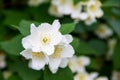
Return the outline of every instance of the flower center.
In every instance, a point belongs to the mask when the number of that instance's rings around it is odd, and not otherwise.
[[[39,59],[43,59],[44,56],[42,52],[32,52],[32,57],[35,57]]]
[[[84,74],[80,74],[79,77],[80,80],[86,80],[85,77],[85,75]]]
[[[50,41],[49,37],[43,37],[42,40],[42,44],[45,45],[50,43]]]
[[[54,6],[53,10],[57,13],[58,13],[58,9],[57,6]]]
[[[77,63],[79,67],[83,67],[83,63],[80,59],[78,62],[77,60]]]
[[[54,58],[61,58],[61,53],[63,49],[57,46],[56,47],[54,53],[51,55],[53,59]]]
[[[95,5],[91,5],[90,8],[90,10],[94,12],[95,10],[96,12],[96,6]]]
[[[102,27],[100,27],[99,30],[100,33],[105,33],[107,31]]]
[[[63,4],[65,3],[65,0],[60,0],[60,3]]]

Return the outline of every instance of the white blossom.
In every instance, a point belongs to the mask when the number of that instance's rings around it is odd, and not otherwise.
[[[2,69],[6,67],[5,54],[1,53],[0,54],[0,69]]]
[[[101,26],[100,24],[96,30],[95,29],[95,34],[100,38],[102,39],[112,36],[113,32],[111,28],[110,28],[105,24],[101,24]]]
[[[3,74],[4,79],[7,80],[8,80],[8,79],[12,74],[12,72],[10,71],[4,71]]]
[[[86,72],[85,67],[90,64],[90,59],[88,57],[84,56],[77,57],[75,56],[69,60],[69,66],[73,73],[76,72]]]
[[[21,53],[19,53],[27,59],[30,59],[29,66],[30,67],[33,69],[38,70],[44,69],[44,67],[47,63],[48,65],[48,58],[44,53],[40,52],[32,52],[32,50],[31,49],[27,49],[23,51]]]
[[[61,40],[61,43],[55,46],[55,50],[53,54],[49,56],[49,67],[52,73],[56,73],[59,67],[63,68],[67,66],[68,62],[68,58],[71,58],[72,57],[74,53],[74,51],[73,47],[68,43],[72,42],[73,39],[72,38],[70,35],[64,35],[63,40],[62,42]]]
[[[51,25],[47,23],[43,23],[37,27],[36,28],[34,24],[31,24],[31,34],[24,38],[22,40],[23,47],[26,49],[32,49],[33,52],[41,52],[41,51],[48,55],[52,55],[50,54],[54,53],[54,46],[58,44],[62,39],[62,34],[59,32],[60,24],[58,21],[59,20],[55,20],[52,25]]]
[[[51,15],[58,17],[63,17],[64,14],[60,13],[59,14],[58,7],[55,5],[51,5],[49,9],[50,16]]]
[[[26,37],[22,39],[22,43],[24,48],[26,49],[19,53],[27,59],[30,59],[29,66],[29,67],[33,69],[38,70],[44,69],[45,65],[48,65],[50,70],[52,73],[56,73],[59,67],[61,68],[65,68],[66,67],[68,63],[68,59],[72,57],[74,53],[74,49],[73,48],[70,44],[71,43],[73,39],[71,35],[68,34],[64,35],[63,35],[59,32],[60,24],[58,21],[59,20],[55,20],[52,24],[53,25],[51,25],[47,23],[43,23],[37,27],[36,28],[34,24],[31,24],[30,35],[29,35]]]
[[[119,80],[120,78],[120,71],[113,71],[112,75],[111,80]]]
[[[87,3],[87,11],[89,15],[95,17],[99,18],[103,16],[103,10],[101,8],[102,4],[101,4],[100,0],[89,0]]]
[[[101,77],[99,77],[95,80],[108,80],[108,78],[103,76]]]
[[[108,50],[107,55],[107,59],[111,59],[112,55],[114,51],[114,49],[117,43],[117,41],[114,37],[113,39],[109,39],[108,42]]]
[[[96,22],[96,18],[92,17],[94,16],[90,16],[85,20],[85,24],[89,26],[90,25]]]
[[[73,0],[52,0],[52,5],[56,5],[58,9],[58,12],[61,14],[67,15],[71,13],[73,8]]]
[[[98,73],[94,72],[96,73],[90,73],[90,74],[86,72],[82,72],[84,73],[79,73],[74,76],[74,80],[94,80],[98,75]]]
[[[88,14],[86,11],[86,3],[84,2],[80,2],[76,5],[75,6],[71,14],[71,17],[72,19],[85,20],[87,19],[89,15]]]
[[[63,67],[63,68],[67,66],[67,62],[63,64],[62,59],[64,59],[64,60],[73,56],[74,53],[74,51],[71,45],[58,45],[56,46],[55,51],[53,54],[49,56],[49,68],[50,68],[50,70],[52,71],[52,73],[56,73],[57,70],[58,70],[59,66],[61,65],[61,67]],[[61,63],[62,63],[62,64]],[[64,66],[65,65],[65,66]]]
[[[49,1],[47,0],[29,0],[28,3],[29,6],[38,6],[43,3]]]

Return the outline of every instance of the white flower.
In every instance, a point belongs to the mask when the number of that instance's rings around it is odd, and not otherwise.
[[[90,74],[85,72],[83,73],[79,73],[75,75],[74,80],[94,80],[98,75],[98,73],[92,73]]]
[[[80,2],[76,5],[75,6],[71,14],[71,17],[72,19],[85,20],[88,18],[88,13],[86,11],[86,2]]]
[[[72,38],[71,40],[71,35],[70,37],[68,34],[66,39],[67,41],[64,40],[62,43],[55,46],[55,50],[53,54],[49,56],[49,67],[52,73],[56,73],[59,67],[63,68],[67,66],[68,60],[68,58],[71,58],[73,56],[74,52],[74,51],[73,47],[69,44],[64,44],[67,43],[71,42]],[[68,39],[68,35],[69,37]]]
[[[119,80],[120,78],[120,72],[118,71],[114,71],[112,74],[111,80]]]
[[[58,7],[58,11],[60,14],[64,14],[67,15],[71,13],[73,8],[73,0],[52,0],[52,5],[56,5]]]
[[[100,0],[89,0],[87,3],[87,11],[90,16],[93,16],[99,18],[103,16],[103,10],[101,8],[102,4],[101,4]]]
[[[69,64],[69,66],[73,73],[76,72],[85,72],[85,70],[86,72],[85,67],[90,64],[90,59],[88,57],[84,56],[76,57],[75,55],[74,57],[70,59]]]
[[[58,7],[55,5],[51,5],[49,9],[50,16],[51,15],[58,17],[63,17],[63,14],[58,12]]]
[[[92,16],[90,16],[85,20],[85,24],[89,26],[90,25],[95,22],[96,22],[96,18]]]
[[[29,0],[28,3],[29,6],[38,6],[43,3],[49,1],[47,0]]]
[[[95,80],[108,80],[108,78],[106,77],[100,77]]]
[[[51,25],[47,23],[43,23],[37,27],[36,28],[34,24],[31,24],[31,34],[24,38],[22,40],[23,47],[26,49],[32,49],[33,52],[41,52],[41,51],[46,54],[48,55],[52,55],[50,54],[54,53],[54,46],[61,42],[62,38],[62,34],[59,32],[60,24],[58,21],[59,20],[55,20],[52,25]]]
[[[95,30],[95,33],[98,37],[103,39],[108,37],[112,35],[113,33],[112,29],[110,29],[106,24],[102,24],[100,25],[99,25],[97,30]]]
[[[22,43],[24,48],[26,49],[19,53],[27,59],[30,59],[29,66],[29,67],[33,69],[38,70],[44,69],[45,65],[49,65],[50,70],[52,73],[56,73],[59,67],[64,68],[66,67],[68,63],[68,59],[72,57],[74,53],[74,49],[73,48],[70,44],[71,43],[73,39],[71,35],[68,34],[64,35],[63,35],[59,32],[60,24],[58,21],[59,20],[55,20],[52,25],[51,25],[47,23],[43,23],[37,27],[36,28],[34,24],[31,24],[30,35],[29,35],[26,37],[22,39]]]
[[[2,69],[6,66],[5,55],[6,54],[0,53],[0,69]]]
[[[117,42],[118,41],[114,38],[109,40],[108,41],[108,50],[107,55],[107,59],[111,59],[112,55],[114,51],[115,46]]]
[[[33,68],[31,69],[39,70],[44,69],[45,64],[48,64],[48,58],[44,53],[40,52],[32,52],[32,50],[31,49],[27,49],[23,51],[21,53],[19,53],[27,59],[31,59],[31,61],[29,63],[29,67]]]
[[[12,74],[12,72],[10,71],[4,71],[3,74],[4,79],[7,80],[8,80],[8,79]]]

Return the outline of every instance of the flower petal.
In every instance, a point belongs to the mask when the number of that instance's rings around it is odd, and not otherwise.
[[[35,32],[37,30],[37,26],[36,28],[35,24],[32,23],[30,26],[31,27],[30,30],[31,33]]]
[[[73,37],[71,35],[67,34],[63,36],[62,41],[61,43],[65,43],[68,44],[72,42],[73,41]]]
[[[62,57],[64,58],[68,57],[72,57],[74,54],[75,53],[73,47],[70,45],[64,45],[66,46],[62,46],[63,51],[62,52]]]
[[[48,55],[50,55],[54,53],[54,46],[46,45],[48,46],[42,46],[42,51]]]
[[[50,70],[52,73],[56,73],[58,69],[61,62],[61,59],[57,58],[58,59],[49,58],[49,66]]]
[[[35,70],[39,70],[43,69],[46,63],[44,60],[40,59],[34,59],[36,58],[32,59],[29,63],[29,67]]]
[[[68,59],[67,58],[63,58],[65,59],[62,59],[60,66],[61,68],[65,68],[66,67],[68,63]]]
[[[28,36],[22,39],[22,43],[24,48],[27,49],[31,48],[32,46],[30,43],[29,38],[30,40],[30,36]]]
[[[27,59],[28,59],[32,58],[32,50],[30,49],[26,49],[28,50],[23,50],[20,54],[26,58]]]
[[[53,21],[52,26],[54,30],[58,31],[61,25],[60,24],[59,20],[54,20],[54,23]]]
[[[63,36],[62,35],[60,32],[54,32],[53,34],[52,32],[51,39],[51,45],[56,45],[61,42]]]

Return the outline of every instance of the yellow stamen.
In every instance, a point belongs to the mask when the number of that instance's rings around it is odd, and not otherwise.
[[[54,58],[60,58],[61,57],[61,53],[63,49],[58,46],[56,46],[55,49],[54,53],[51,55],[53,59]]]
[[[39,59],[43,59],[44,56],[42,52],[32,52],[32,57],[35,57]]]

